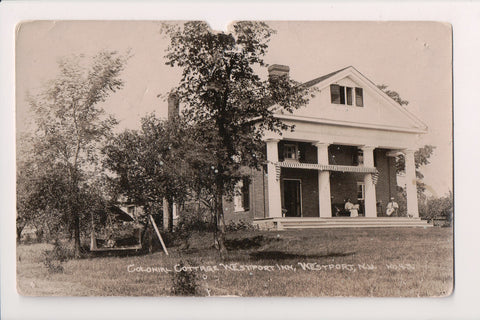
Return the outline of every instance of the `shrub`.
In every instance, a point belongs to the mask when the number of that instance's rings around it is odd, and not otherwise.
[[[251,231],[255,230],[255,228],[253,224],[247,221],[241,219],[237,221],[230,221],[226,226],[226,230],[229,231],[233,232],[236,231]]]
[[[176,242],[177,240],[183,242],[182,246],[185,250],[189,248],[189,240],[193,232],[210,232],[214,230],[214,226],[212,221],[212,217],[211,213],[207,210],[203,210],[199,212],[191,208],[185,208],[179,213],[179,217],[175,226],[174,227],[174,233],[170,236],[172,236],[172,240]]]
[[[445,220],[445,226],[450,226],[453,216],[453,194],[450,190],[449,195],[443,197],[435,198],[431,198],[427,200],[425,204],[419,208],[421,217],[430,220],[434,222],[439,219]]]
[[[407,215],[407,208],[406,193],[405,191],[398,187],[397,189],[397,193],[395,197],[395,201],[397,202],[399,206],[398,213],[397,213],[399,217],[406,217]],[[388,204],[385,204],[384,211],[386,210],[386,205]]]
[[[174,272],[172,275],[172,286],[171,291],[172,295],[179,296],[194,296],[197,294],[198,288],[197,274],[193,271],[186,271],[182,270],[179,272]],[[186,265],[181,261],[179,262],[180,269]]]
[[[178,221],[175,227],[176,231],[213,231],[214,227],[212,221],[212,216],[210,212],[206,211],[197,212],[193,210],[186,208],[179,213]]]
[[[43,262],[46,268],[48,269],[49,273],[62,273],[64,270],[62,264],[66,261],[70,259],[74,256],[73,251],[63,246],[58,239],[54,241],[54,246],[52,250],[44,250],[43,255],[44,259]]]

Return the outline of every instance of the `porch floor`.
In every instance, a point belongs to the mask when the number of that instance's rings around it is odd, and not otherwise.
[[[360,228],[383,227],[433,227],[426,220],[422,220],[419,218],[397,217],[377,217],[373,218],[365,217],[334,217],[330,218],[310,217],[304,217],[300,218],[292,217],[281,217],[276,218],[254,219],[253,224],[261,230],[277,230],[300,229],[329,228]]]

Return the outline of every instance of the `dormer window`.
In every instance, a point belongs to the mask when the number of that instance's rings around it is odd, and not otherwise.
[[[285,144],[284,149],[284,159],[287,160],[294,160],[298,161],[299,156],[298,155],[298,148],[296,144]]]
[[[342,86],[335,84],[330,85],[331,97],[331,103],[335,104],[348,105],[353,105],[353,101],[355,101],[355,105],[359,107],[363,107],[363,88],[354,87],[356,88]]]

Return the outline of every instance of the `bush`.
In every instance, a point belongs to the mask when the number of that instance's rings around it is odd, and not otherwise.
[[[435,220],[445,220],[445,226],[450,226],[453,218],[453,193],[449,191],[449,195],[443,197],[437,198],[431,198],[426,201],[424,205],[419,207],[421,217],[435,222]]]
[[[64,262],[70,259],[74,256],[73,250],[68,249],[61,244],[59,240],[55,240],[53,250],[44,250],[43,254],[44,258],[43,262],[46,268],[48,269],[49,273],[63,273],[64,269],[62,265]]]
[[[230,221],[226,226],[226,231],[234,232],[235,231],[251,231],[255,230],[255,228],[253,224],[246,221],[240,219],[239,221]]]
[[[172,275],[172,286],[171,291],[172,295],[179,296],[196,296],[198,289],[197,274],[193,271],[183,271],[178,272],[174,272]],[[179,266],[181,268],[185,266],[181,260]]]
[[[184,250],[189,249],[189,239],[193,232],[210,232],[214,231],[214,225],[212,221],[212,217],[211,213],[206,210],[199,212],[193,209],[189,208],[185,208],[179,213],[179,217],[175,226],[174,227],[174,233],[171,235],[172,241],[180,241],[184,244],[182,246]]]
[[[179,214],[178,222],[175,227],[175,231],[214,231],[214,226],[212,222],[212,217],[211,213],[207,211],[203,211],[199,213],[194,210],[184,209]]]

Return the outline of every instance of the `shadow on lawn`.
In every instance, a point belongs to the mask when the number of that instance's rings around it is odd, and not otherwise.
[[[296,254],[288,253],[280,251],[260,251],[256,252],[250,253],[250,257],[255,259],[274,260],[302,259],[322,258],[339,257],[343,257],[353,255],[356,253],[354,252],[344,252],[346,253],[339,252],[335,252],[324,254]]]
[[[260,235],[252,238],[232,239],[228,239],[224,242],[228,250],[243,250],[255,248],[258,248],[263,245],[267,243],[272,241],[274,239],[265,238],[264,236]]]

